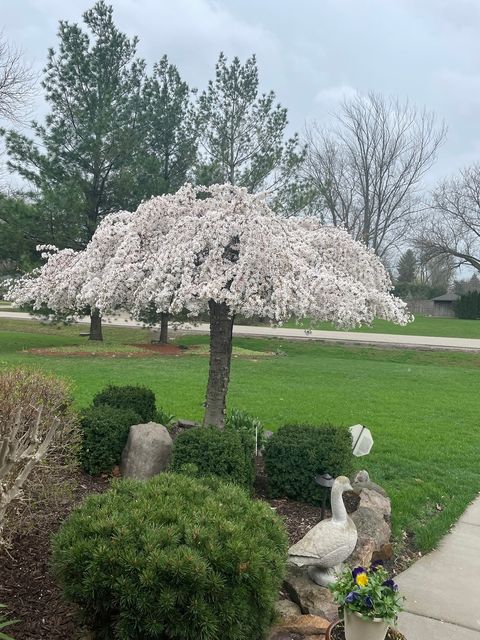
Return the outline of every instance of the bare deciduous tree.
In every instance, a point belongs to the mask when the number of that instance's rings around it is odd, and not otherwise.
[[[22,52],[10,44],[0,33],[0,117],[15,122],[21,121],[25,115],[25,108],[33,94],[34,76],[31,67],[27,65],[24,61]]]
[[[456,266],[469,265],[480,271],[480,165],[473,165],[461,171],[458,176],[442,182],[433,193],[430,213],[418,240],[418,244],[424,253],[431,258],[446,257],[452,257]]]
[[[436,153],[445,136],[445,127],[436,125],[434,115],[393,99],[388,99],[374,93],[365,96],[359,95],[342,103],[340,112],[336,117],[337,124],[332,131],[326,132],[316,125],[307,134],[309,149],[306,171],[316,194],[314,205],[317,212],[326,222],[338,226],[345,226],[355,239],[362,241],[384,259],[392,249],[398,249],[403,239],[409,234],[412,217],[420,209],[419,191],[423,177],[435,160]]]

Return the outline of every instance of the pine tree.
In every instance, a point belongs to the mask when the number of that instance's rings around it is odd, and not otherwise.
[[[116,28],[113,19],[113,9],[101,0],[82,15],[86,30],[77,24],[60,21],[58,52],[50,48],[43,85],[50,110],[43,124],[33,122],[34,140],[14,131],[5,134],[10,167],[30,183],[37,199],[39,215],[43,217],[44,235],[50,235],[48,241],[61,247],[84,248],[104,216],[113,211],[137,206],[142,194],[138,192],[136,169],[139,160],[142,135],[141,104],[145,62],[136,58],[137,38],[129,39]],[[93,309],[90,339],[102,339],[100,318]]]
[[[266,189],[272,193],[272,202],[278,210],[283,208],[292,212],[303,204],[304,187],[299,174],[306,153],[299,143],[298,134],[286,140],[285,133],[288,122],[287,109],[278,104],[274,91],[264,94],[259,94],[259,77],[256,59],[253,54],[243,65],[237,56],[229,65],[226,56],[221,52],[216,67],[216,78],[210,81],[207,89],[199,98],[198,120],[201,133],[201,146],[203,152],[198,171],[198,184],[226,183],[246,187],[251,193]]]
[[[409,249],[403,253],[399,260],[397,267],[397,283],[412,283],[415,281],[417,270],[417,260],[414,253],[411,249]]]

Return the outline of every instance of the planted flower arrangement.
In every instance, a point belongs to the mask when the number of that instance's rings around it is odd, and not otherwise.
[[[331,584],[330,588],[336,601],[343,610],[344,622],[344,634],[345,640],[384,640],[390,625],[395,624],[402,608],[401,604],[403,599],[398,593],[398,586],[388,574],[380,561],[372,563],[369,569],[358,567],[352,570],[346,568],[336,582]]]

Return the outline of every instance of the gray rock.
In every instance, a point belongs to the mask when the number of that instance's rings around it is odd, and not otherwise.
[[[299,606],[293,602],[286,599],[282,599],[277,602],[275,606],[277,612],[280,618],[283,619],[301,615],[301,611]]]
[[[359,508],[365,507],[373,510],[382,515],[387,520],[389,520],[391,516],[391,503],[389,498],[372,489],[364,488],[360,492],[359,496],[360,498]]]
[[[122,455],[121,469],[123,477],[146,480],[166,470],[170,460],[172,445],[172,439],[167,429],[162,425],[152,422],[135,425],[130,428],[129,436]]]
[[[289,566],[284,584],[284,588],[290,599],[299,606],[303,614],[312,614],[326,619],[332,621],[338,617],[338,606],[333,600],[332,594],[328,588],[322,587],[312,582],[308,575],[306,567]]]
[[[390,525],[386,521],[382,514],[370,508],[365,507],[361,507],[350,515],[357,528],[358,538],[359,542],[369,537],[373,541],[374,545],[374,551],[379,550],[390,541],[391,531]]]

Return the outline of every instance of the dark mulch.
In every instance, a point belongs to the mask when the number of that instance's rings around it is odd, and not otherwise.
[[[63,501],[56,501],[50,505],[42,505],[42,513],[35,526],[35,512],[30,513],[32,522],[25,522],[25,529],[15,535],[8,550],[0,552],[0,602],[7,605],[10,616],[21,621],[8,629],[16,640],[76,640],[82,636],[75,618],[77,612],[72,605],[64,601],[50,571],[50,546],[51,535],[56,532],[62,522],[75,506],[79,504],[88,494],[106,491],[110,482],[105,478],[92,478],[79,472],[76,478],[68,478],[68,490]]]
[[[0,550],[0,603],[6,604],[11,617],[21,620],[10,631],[16,640],[80,640],[88,637],[79,627],[76,608],[63,600],[62,595],[50,571],[50,553],[51,537],[71,511],[88,495],[105,491],[110,484],[107,477],[93,478],[78,471],[73,477],[70,469],[64,480],[65,488],[56,499],[43,501],[23,514],[18,532],[14,534],[8,551]],[[260,456],[257,462],[257,479],[255,493],[257,498],[267,501],[285,522],[290,544],[297,542],[320,520],[321,508],[286,499],[268,499],[266,479],[262,460]],[[191,427],[192,423],[186,422],[171,429],[172,437]],[[347,511],[353,511],[356,507],[356,497],[346,495]],[[401,636],[389,636],[387,640],[400,640]],[[118,469],[114,469],[113,475],[118,475]],[[59,478],[57,484],[61,486],[63,481]]]
[[[339,621],[330,631],[330,636],[331,640],[345,640],[344,624],[343,621]],[[385,640],[406,640],[404,635],[397,631],[389,627]]]

